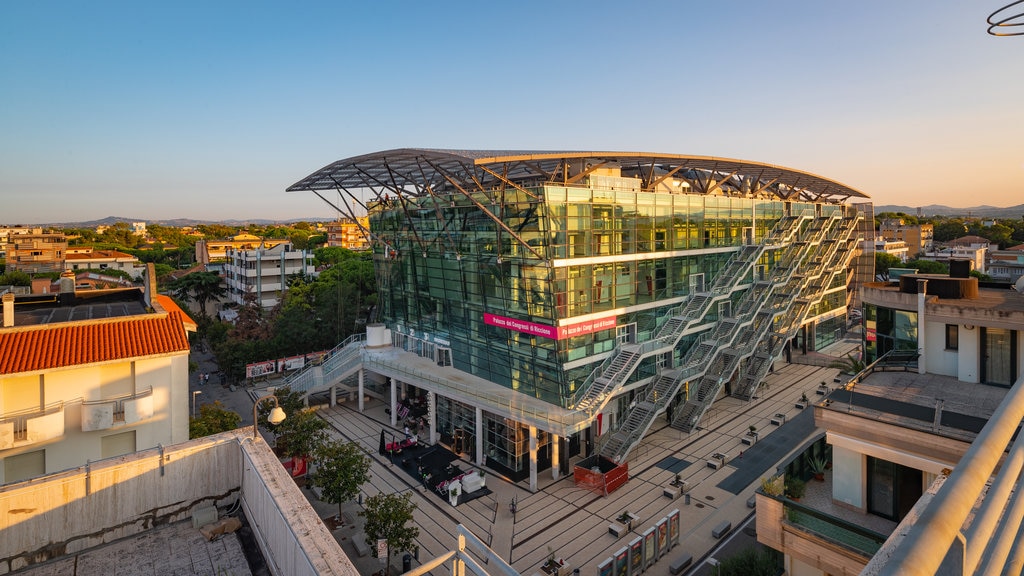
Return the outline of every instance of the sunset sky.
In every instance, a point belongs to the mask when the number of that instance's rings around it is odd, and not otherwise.
[[[0,11],[0,224],[84,221],[112,215],[145,219],[290,219],[334,216],[327,205],[309,193],[284,193],[286,187],[333,160],[395,147],[636,151],[719,156],[771,163],[819,174],[864,191],[876,204],[974,206],[1024,204],[1024,37],[997,38],[986,34],[986,16],[1009,1],[701,2],[272,2],[3,2]]]

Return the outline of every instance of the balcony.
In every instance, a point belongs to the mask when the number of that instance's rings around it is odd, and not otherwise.
[[[15,448],[29,445],[64,436],[65,423],[63,401],[49,404],[41,410],[22,411],[3,414],[0,418],[0,450]]]
[[[82,432],[102,430],[129,425],[151,418],[154,414],[152,387],[141,392],[110,399],[90,401],[82,401]]]
[[[799,503],[781,496],[768,495],[759,489],[756,498],[758,541],[828,573],[840,574],[860,573],[896,527],[898,523],[837,505],[832,500],[832,471],[827,471],[824,482],[812,480],[807,482],[805,494]]]

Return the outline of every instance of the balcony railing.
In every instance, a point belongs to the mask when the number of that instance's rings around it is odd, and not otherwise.
[[[89,401],[82,401],[82,432],[103,430],[119,426],[129,425],[152,417],[154,413],[152,387],[143,391],[108,399]]]
[[[64,435],[64,409],[62,400],[47,405],[41,410],[36,409],[7,413],[0,416],[0,450],[28,445],[59,437]]]
[[[791,525],[797,527],[803,531],[863,555],[867,560],[879,550],[886,540],[886,536],[789,500],[784,500],[783,507],[786,521]]]

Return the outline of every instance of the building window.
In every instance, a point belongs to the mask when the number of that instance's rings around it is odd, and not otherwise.
[[[945,327],[945,348],[948,350],[958,350],[958,325],[953,325],[947,324]]]
[[[45,475],[45,449],[12,456],[8,456],[3,460],[4,470],[4,475],[3,482],[7,483],[25,480],[30,478]]]

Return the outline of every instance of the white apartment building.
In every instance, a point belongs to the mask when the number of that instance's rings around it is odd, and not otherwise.
[[[188,331],[195,331],[197,325],[168,298],[137,288],[74,292],[74,276],[65,272],[58,295],[4,295],[0,341],[0,485],[80,466],[88,462],[188,440]]]
[[[229,293],[228,297],[233,302],[242,304],[244,295],[249,292],[255,293],[258,301],[263,308],[271,308],[280,302],[283,292],[287,289],[289,278],[297,275],[310,276],[314,275],[313,255],[304,250],[295,250],[291,242],[285,242],[269,248],[259,247],[251,249],[227,248],[224,273]]]

